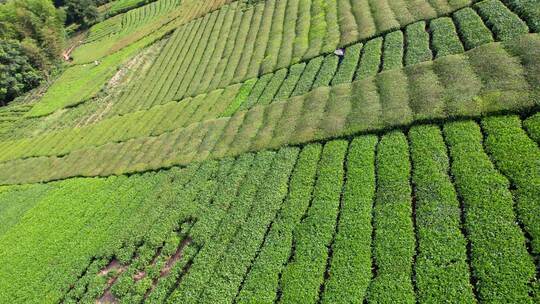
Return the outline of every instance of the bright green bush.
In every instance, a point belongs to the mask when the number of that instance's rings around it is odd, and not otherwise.
[[[301,301],[305,303],[316,303],[319,298],[320,287],[324,283],[326,267],[328,262],[329,249],[332,244],[333,236],[338,215],[340,211],[340,195],[342,188],[344,173],[343,164],[349,143],[345,141],[333,141],[325,144],[317,172],[317,177],[310,207],[305,214],[301,223],[295,228],[294,237],[295,253],[285,267],[282,274],[281,297],[281,302]]]
[[[300,78],[303,73],[307,63],[300,63],[294,65],[289,68],[289,72],[287,76],[276,95],[274,100],[280,100],[284,99],[289,98],[297,85]]]
[[[404,61],[405,65],[411,65],[426,61],[432,60],[432,53],[430,47],[430,41],[429,34],[426,30],[426,23],[422,21],[410,25],[406,27],[405,33],[406,41],[405,43],[407,46],[405,50],[405,57]]]
[[[355,138],[350,145],[346,163],[347,173],[340,216],[334,243],[332,247],[332,261],[328,272],[332,274],[325,283],[322,299],[322,303],[362,303],[371,278],[371,268],[372,264],[371,257],[372,217],[372,208],[375,192],[375,149],[378,139],[374,135]]]
[[[382,59],[382,71],[391,69],[403,67],[404,44],[404,39],[402,31],[395,31],[385,35],[384,40]]]
[[[475,6],[482,17],[486,20],[486,24],[491,28],[497,40],[504,41],[529,32],[527,25],[517,15],[512,12],[503,4],[498,0],[485,0],[475,4]]]
[[[328,54],[330,55],[325,56],[324,60],[315,80],[313,83],[312,89],[323,86],[329,86],[335,74],[338,67],[339,61],[339,57],[333,54]]]
[[[319,56],[309,61],[300,78],[296,86],[291,95],[292,96],[296,96],[304,94],[310,91],[324,60],[324,56]]]
[[[540,145],[540,114],[535,114],[525,120],[523,124],[527,131],[530,137],[534,140]]]
[[[239,225],[236,235],[224,252],[222,252],[220,260],[213,272],[213,279],[209,281],[201,295],[199,301],[209,303],[215,303],[220,301],[233,302],[242,283],[246,272],[251,268],[253,259],[259,255],[259,250],[267,240],[266,232],[274,221],[288,192],[288,185],[289,177],[298,157],[298,148],[285,148],[277,152],[273,162],[265,177],[265,183],[256,193],[253,201],[254,203],[248,214],[243,225]]]
[[[411,146],[411,155],[413,168],[412,179],[416,201],[415,207],[416,221],[416,232],[418,245],[415,268],[415,274],[417,290],[417,298],[419,302],[443,302],[476,303],[471,283],[467,260],[467,241],[461,231],[461,213],[460,204],[449,173],[449,160],[446,152],[447,148],[439,128],[435,126],[420,126],[411,128],[408,135]]]
[[[290,255],[293,242],[293,230],[300,222],[302,217],[306,212],[309,206],[311,199],[311,195],[316,176],[317,168],[322,148],[317,144],[305,146],[300,153],[298,160],[290,179],[288,196],[284,203],[279,215],[273,223],[268,235],[259,255],[250,270],[238,295],[238,303],[251,303],[260,301],[271,302],[275,300],[276,295],[276,291],[279,287],[279,276],[282,270],[282,266],[286,263]]]
[[[471,244],[471,260],[472,272],[475,277],[477,294],[480,301],[490,301],[532,303],[529,294],[529,283],[535,272],[534,265],[527,251],[523,234],[516,222],[516,216],[513,209],[513,201],[508,180],[497,171],[484,151],[482,143],[482,136],[479,126],[472,121],[450,123],[444,126],[444,133],[450,149],[450,156],[452,160],[451,172],[454,177],[457,190],[461,198],[464,209],[464,226],[466,235]]]
[[[246,100],[240,107],[240,110],[244,110],[249,109],[258,103],[259,99],[264,92],[268,85],[274,77],[274,73],[272,73],[261,76],[257,81]]]
[[[415,239],[413,223],[412,195],[409,181],[411,168],[409,161],[409,147],[406,138],[403,133],[397,131],[384,135],[378,144],[376,162],[377,186],[375,202],[373,208],[373,225],[374,233],[372,242],[375,271],[367,292],[367,302],[372,303],[390,303],[398,301],[402,303],[415,303],[412,278],[413,268],[413,258],[415,254]]]
[[[270,104],[274,99],[274,97],[280,89],[282,84],[287,76],[288,70],[286,69],[280,69],[274,73],[272,79],[268,83],[266,87],[257,102],[257,104],[264,105]]]
[[[458,32],[459,33],[465,47],[468,50],[493,41],[493,37],[489,29],[485,25],[480,17],[472,8],[464,8],[454,13],[453,18],[456,24]]]
[[[380,38],[372,39],[365,43],[356,72],[355,80],[362,79],[371,76],[376,75],[379,71],[381,61],[382,51],[383,37],[378,37]]]
[[[531,236],[530,245],[534,255],[540,254],[540,228],[537,224],[540,220],[540,151],[537,144],[527,136],[526,132],[521,128],[521,120],[516,116],[500,116],[498,117],[490,117],[482,120],[482,127],[487,136],[484,142],[487,151],[495,163],[497,167],[517,188],[514,193],[516,204],[516,211],[518,219],[522,223],[527,234]]]
[[[526,20],[529,27],[532,31],[536,32],[540,32],[540,8],[537,4],[535,0],[503,0],[503,2],[515,11],[519,15],[525,20]]]
[[[458,36],[453,22],[451,18],[447,17],[433,19],[429,24],[429,29],[431,33],[432,37],[432,45],[434,53],[434,57],[437,58],[453,54],[459,54],[464,52],[464,49]]]
[[[359,60],[361,52],[363,45],[362,43],[358,43],[345,49],[345,55],[342,60],[336,73],[331,83],[332,85],[336,85],[344,83],[348,83],[352,82]]]

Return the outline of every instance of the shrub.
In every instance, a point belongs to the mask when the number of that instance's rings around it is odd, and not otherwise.
[[[512,12],[498,0],[484,0],[474,5],[478,10],[480,15],[485,18],[487,24],[492,30],[495,35],[497,40],[504,41],[529,32],[527,25],[515,14]]]
[[[406,303],[415,303],[412,279],[413,258],[415,251],[415,239],[412,215],[413,215],[411,194],[411,187],[409,183],[411,167],[409,160],[409,149],[406,138],[403,133],[395,131],[383,136],[378,144],[376,161],[377,175],[377,186],[375,202],[373,208],[374,236],[372,242],[374,264],[376,271],[368,289],[367,300],[374,303],[393,303],[397,302]]]
[[[249,27],[249,31],[246,38],[246,42],[242,51],[242,56],[234,73],[234,76],[231,83],[236,83],[244,81],[249,67],[250,62],[249,57],[250,59],[253,54],[256,46],[255,42],[257,39],[265,6],[263,2],[254,7],[254,11],[250,26]]]
[[[458,11],[453,14],[453,18],[456,23],[458,31],[465,47],[468,50],[493,41],[492,35],[488,28],[485,26],[482,20],[475,11],[471,8],[465,8]]]
[[[444,140],[437,126],[423,126],[413,127],[409,132],[409,139],[411,146],[411,155],[413,166],[412,180],[416,199],[415,209],[416,219],[416,229],[418,248],[415,267],[417,294],[417,301],[422,302],[437,302],[476,303],[471,283],[467,260],[467,241],[461,231],[461,213],[460,204],[449,174],[449,161]]]
[[[307,63],[300,63],[294,65],[289,68],[289,72],[287,76],[276,95],[274,100],[280,100],[284,99],[289,98],[297,85],[300,78],[303,73]]]
[[[526,232],[531,238],[531,246],[534,255],[540,254],[540,228],[537,224],[540,220],[540,161],[540,151],[536,143],[528,137],[526,133],[521,126],[521,120],[516,116],[494,116],[482,120],[482,127],[487,136],[484,141],[485,148],[495,163],[497,167],[517,188],[514,193],[515,196],[517,217],[523,225]]]
[[[524,121],[524,125],[530,137],[534,140],[540,145],[540,113],[531,116]]]
[[[333,54],[328,54],[330,55],[325,56],[323,63],[321,67],[313,84],[312,89],[323,86],[328,86],[334,77],[334,75],[338,67],[339,61],[339,57]]]
[[[444,133],[450,149],[450,154],[452,161],[451,170],[459,194],[462,199],[464,210],[464,226],[466,235],[471,244],[471,261],[472,271],[477,282],[476,287],[479,301],[486,300],[497,302],[530,303],[529,290],[529,283],[535,272],[534,265],[527,251],[523,234],[516,222],[513,206],[512,194],[509,189],[509,181],[495,169],[484,149],[482,143],[482,136],[479,126],[473,121],[450,123],[444,126]]]
[[[383,38],[379,37],[371,40],[365,43],[361,57],[358,66],[356,73],[355,80],[363,79],[364,78],[375,75],[379,72],[381,57]]]
[[[540,8],[535,0],[503,0],[503,2],[509,6],[515,11],[524,19],[527,21],[528,25],[532,31],[536,32],[540,32]]]
[[[347,173],[340,216],[334,243],[332,247],[333,256],[329,271],[332,275],[325,281],[322,303],[362,303],[365,297],[365,293],[371,279],[371,270],[372,264],[371,260],[372,214],[372,208],[375,192],[375,147],[378,140],[376,136],[364,136],[355,138],[350,145],[346,163]]]
[[[453,54],[463,53],[464,49],[458,36],[452,20],[452,19],[448,17],[444,17],[435,19],[430,22],[429,27],[432,37],[432,44],[436,58]]]
[[[289,67],[292,61],[293,51],[296,34],[296,25],[298,13],[298,8],[300,0],[288,0],[287,3],[287,7],[285,13],[285,18],[283,27],[284,29],[282,41],[281,45],[277,59],[277,63],[276,68],[280,69]]]
[[[382,59],[382,71],[397,68],[401,68],[403,64],[404,46],[404,39],[402,31],[395,31],[385,35],[384,40]]]
[[[319,71],[324,60],[324,56],[319,56],[309,61],[298,82],[291,96],[296,96],[304,94],[310,91],[317,75]]]
[[[299,0],[298,14],[297,18],[296,29],[296,36],[294,41],[293,54],[291,63],[297,63],[303,58],[309,47],[310,43],[310,36],[311,14],[311,10],[312,0]]]
[[[363,44],[361,43],[356,44],[349,47],[345,49],[345,54],[333,79],[331,84],[336,85],[344,83],[348,83],[352,82],[359,60]]]
[[[221,115],[221,117],[225,117],[232,116],[238,109],[241,106],[245,103],[251,92],[253,88],[256,84],[258,79],[254,78],[247,81],[243,84],[239,91],[234,100]]]
[[[405,65],[411,65],[426,61],[432,60],[432,54],[430,48],[430,40],[429,35],[426,30],[426,23],[423,21],[421,21],[410,25],[406,27],[405,35],[406,39],[406,43],[407,47],[405,51]]]
[[[313,58],[321,53],[325,37],[328,31],[328,27],[326,23],[324,7],[326,0],[311,0],[311,20],[309,30],[309,46],[304,54],[303,59],[309,59]]]
[[[206,285],[200,297],[200,302],[215,303],[222,301],[233,302],[246,274],[252,265],[252,261],[259,256],[259,250],[265,246],[268,237],[267,232],[275,219],[278,212],[282,207],[283,201],[287,197],[289,177],[298,157],[299,148],[283,148],[278,151],[264,179],[254,197],[252,205],[243,224],[238,226],[236,234],[222,254],[219,262],[213,272],[213,278]]]
[[[290,179],[288,196],[284,203],[279,215],[273,224],[259,255],[254,262],[238,295],[238,303],[269,302],[274,302],[276,295],[276,291],[279,287],[279,276],[290,255],[293,242],[293,235],[294,227],[300,224],[301,218],[306,212],[310,203],[312,190],[315,183],[317,168],[322,148],[320,144],[313,144],[305,147],[301,151],[296,165]]]
[[[307,303],[315,303],[319,297],[320,287],[324,282],[329,250],[331,245],[340,207],[340,197],[344,175],[343,164],[349,143],[345,141],[332,141],[325,144],[320,161],[311,205],[304,216],[304,220],[296,227],[294,232],[295,252],[290,261],[285,267],[282,274],[282,291],[281,298],[282,302],[300,301]]]
[[[348,0],[337,0],[338,10],[338,17],[339,29],[341,33],[340,42],[341,45],[347,45],[359,40],[358,27],[352,9],[351,2]]]
[[[266,49],[265,55],[260,68],[260,73],[263,74],[273,72],[277,63],[279,54],[280,47],[282,43],[283,39],[284,22],[285,14],[285,10],[287,6],[287,1],[277,1],[275,10],[272,19],[272,24],[270,32],[270,37]]]
[[[379,33],[384,32],[396,29],[398,29],[400,26],[399,22],[396,19],[392,10],[389,5],[389,1],[383,0],[378,1],[370,1],[371,15],[372,13],[374,19],[378,34]]]
[[[274,75],[273,73],[269,74],[264,75],[258,79],[256,83],[245,102],[240,106],[240,110],[244,110],[249,109],[256,104],[266,88],[272,79]]]
[[[270,104],[274,99],[274,97],[280,88],[287,75],[288,69],[282,69],[277,71],[276,71],[264,90],[257,103],[257,104],[264,105]]]

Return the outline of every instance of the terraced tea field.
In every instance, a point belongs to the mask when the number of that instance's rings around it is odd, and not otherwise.
[[[102,8],[109,18],[91,28],[83,44],[73,52],[73,60],[51,85],[0,110],[0,303],[540,303],[540,3],[536,0],[353,0],[180,1],[162,0],[147,3],[119,0]]]

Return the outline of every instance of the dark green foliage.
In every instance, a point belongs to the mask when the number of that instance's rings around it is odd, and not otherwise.
[[[286,78],[282,84],[279,90],[275,96],[274,100],[280,100],[285,99],[290,97],[298,82],[306,66],[306,63],[299,63],[301,64],[296,64],[290,67]]]
[[[46,0],[10,0],[0,6],[0,23],[2,26],[0,29],[0,39],[5,40],[12,39],[20,41],[23,46],[30,52],[32,52],[32,60],[35,60],[41,69],[48,70],[61,54],[64,41],[64,16],[62,12],[56,9],[50,1]]]
[[[31,60],[25,52],[22,46],[17,41],[11,40],[0,40],[0,105],[5,105],[16,97],[37,86],[38,86],[42,78],[41,72],[34,67]]]
[[[513,185],[517,187],[514,193],[516,204],[516,211],[519,219],[528,234],[531,238],[531,245],[533,252],[536,256],[540,255],[540,212],[540,151],[537,144],[527,136],[526,132],[521,127],[521,120],[516,116],[502,116],[486,118],[482,122],[483,129],[487,135],[485,142],[486,149],[495,163],[498,169],[509,178]]]
[[[407,26],[405,31],[406,43],[407,47],[405,51],[405,65],[411,65],[426,61],[432,60],[432,54],[430,48],[430,42],[429,34],[426,30],[426,23],[423,21],[421,21]]]
[[[454,13],[453,17],[457,27],[458,33],[459,33],[465,47],[468,50],[493,41],[492,35],[489,29],[485,25],[480,17],[472,8],[465,8]]]
[[[238,298],[238,303],[273,302],[276,296],[276,290],[278,290],[279,276],[282,270],[282,266],[286,263],[291,253],[291,247],[293,243],[293,230],[300,222],[302,215],[304,215],[309,206],[314,184],[319,160],[322,148],[319,144],[307,145],[301,152],[290,180],[288,196],[279,215],[274,222],[258,257],[255,261],[245,280],[243,287],[240,291]]]
[[[257,103],[257,104],[264,105],[270,104],[274,99],[275,96],[280,89],[287,75],[288,69],[281,69],[276,71],[264,90]]]
[[[375,191],[375,149],[378,139],[374,136],[363,136],[355,139],[351,142],[346,163],[347,171],[346,184],[344,190],[341,212],[334,243],[332,248],[333,254],[329,270],[331,274],[324,286],[323,303],[362,303],[371,278],[371,264],[372,208]]]
[[[485,0],[474,5],[478,10],[480,15],[486,20],[486,24],[490,27],[495,35],[497,40],[504,41],[529,32],[527,25],[515,14],[506,7],[498,0]]]
[[[530,137],[534,140],[540,145],[540,113],[536,113],[538,114],[533,115],[525,120],[524,122],[524,126],[526,129]]]
[[[234,100],[228,107],[221,115],[221,117],[228,117],[233,115],[238,109],[241,106],[245,103],[251,92],[253,88],[256,84],[257,83],[257,79],[250,79],[243,84]]]
[[[324,56],[319,56],[309,61],[300,78],[294,90],[291,95],[291,97],[301,95],[306,93],[310,91],[324,60]]]
[[[345,55],[339,66],[339,67],[332,81],[331,85],[336,85],[344,83],[348,83],[352,82],[359,60],[361,52],[363,45],[362,43],[358,43],[345,49]]]
[[[383,38],[379,37],[371,40],[365,43],[360,60],[356,73],[355,80],[362,79],[371,76],[373,76],[378,73],[380,68]]]
[[[259,78],[244,103],[240,106],[240,110],[250,109],[250,108],[256,104],[266,88],[268,84],[272,79],[274,75],[275,74],[271,73],[269,74],[263,75],[263,76]]]
[[[344,171],[343,164],[348,145],[347,141],[331,141],[326,144],[323,150],[317,174],[317,178],[311,204],[301,223],[296,227],[294,234],[295,252],[291,259],[284,269],[282,275],[282,287],[281,302],[288,303],[298,301],[305,303],[316,303],[319,298],[319,292],[324,280],[329,250],[332,240],[337,218],[340,208],[340,196],[342,188]]]
[[[412,179],[414,186],[416,201],[416,232],[418,240],[418,249],[415,267],[417,296],[419,303],[440,303],[444,302],[459,303],[475,303],[466,256],[466,240],[460,229],[461,225],[460,219],[461,215],[460,204],[449,174],[449,161],[444,140],[438,127],[434,126],[422,126],[412,128],[409,133],[409,137],[411,144],[411,156],[413,164],[413,170]]]
[[[254,202],[243,225],[239,226],[234,238],[222,256],[213,273],[214,278],[208,282],[200,298],[200,302],[207,303],[227,302],[232,303],[239,287],[252,261],[258,254],[258,249],[262,246],[265,239],[265,234],[270,224],[275,220],[276,214],[280,209],[281,205],[287,194],[289,176],[296,162],[298,152],[298,148],[285,148],[277,152],[271,167],[265,177],[265,183],[261,185],[255,196]]]
[[[415,240],[412,216],[413,212],[412,207],[410,177],[411,166],[409,162],[409,149],[406,137],[400,132],[392,132],[382,137],[377,148],[376,166],[377,170],[377,188],[373,214],[374,231],[373,248],[373,258],[376,271],[369,287],[367,297],[368,303],[415,303],[412,279],[413,258],[415,251]]]
[[[432,37],[432,46],[435,54],[435,58],[453,54],[459,54],[464,52],[463,46],[458,36],[453,22],[451,18],[447,17],[435,19],[430,22],[429,27]]]
[[[536,32],[540,32],[540,7],[538,4],[537,0],[504,0],[502,1],[511,8],[519,15],[526,20],[529,27],[532,31]]]
[[[388,34],[384,36],[383,55],[383,61],[382,70],[387,70],[402,67],[403,63],[404,47],[404,39],[402,31],[395,31]]]
[[[339,57],[333,54],[328,54],[325,58],[320,70],[319,71],[317,77],[314,82],[312,89],[323,86],[328,86],[334,77],[334,73],[335,74],[338,67],[339,61]]]
[[[99,13],[95,4],[93,0],[65,0],[62,6],[65,7],[66,17],[66,24],[80,24],[83,28],[87,28],[93,24],[98,20]]]
[[[479,300],[506,303],[532,303],[529,294],[529,284],[535,273],[535,267],[526,249],[524,236],[517,223],[513,208],[513,202],[508,180],[497,171],[484,151],[482,143],[482,136],[479,126],[472,121],[448,123],[443,129],[450,149],[450,156],[452,160],[451,172],[455,179],[455,184],[464,206],[464,226],[466,235],[471,244],[471,258],[472,274],[476,281],[476,288]]]

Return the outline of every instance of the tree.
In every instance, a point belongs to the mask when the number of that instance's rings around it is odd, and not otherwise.
[[[32,52],[36,57],[31,59],[40,63],[40,68],[47,71],[60,56],[62,52],[65,36],[64,29],[65,13],[61,10],[55,8],[51,1],[47,0],[11,0],[0,6],[0,39],[5,40],[15,40],[21,42],[25,49]]]
[[[99,13],[95,4],[93,0],[64,0],[64,5],[66,13],[66,24],[70,24],[74,23],[79,24],[84,28],[87,28],[96,22],[99,17]]]
[[[25,92],[39,85],[42,78],[40,71],[35,68],[31,63],[31,61],[25,53],[24,49],[18,41],[10,40],[0,40],[0,104],[5,105],[10,101]]]

